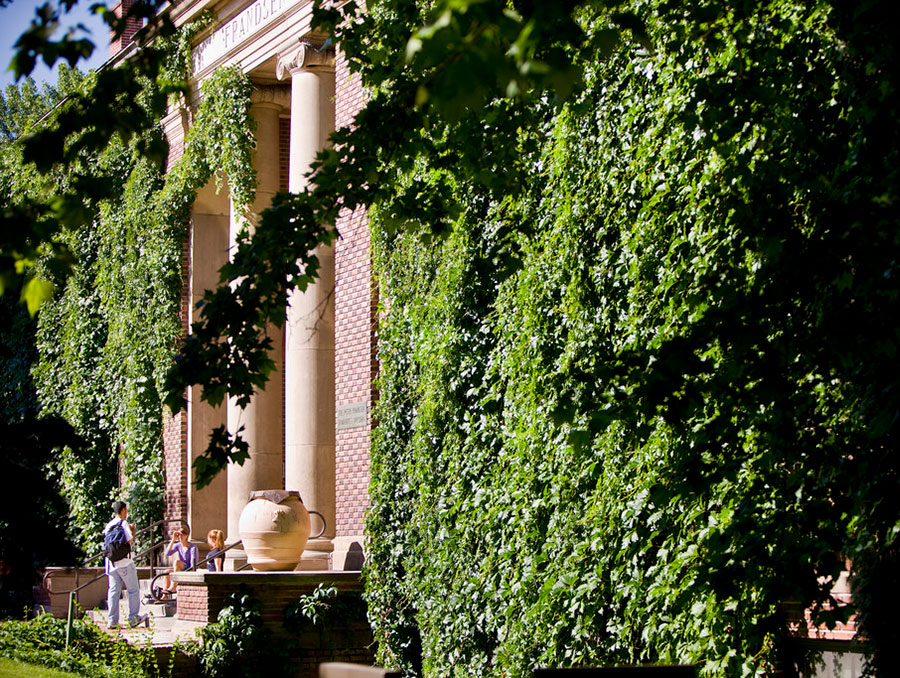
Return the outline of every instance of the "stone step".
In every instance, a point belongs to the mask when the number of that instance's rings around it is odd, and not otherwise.
[[[175,626],[177,619],[173,616],[166,616],[164,617],[154,617],[151,621],[151,627],[161,631],[171,630]]]
[[[150,589],[151,579],[139,579],[138,583],[141,596],[143,601],[144,596],[150,593]],[[127,597],[127,590],[123,588],[121,598],[126,599]],[[164,581],[162,578],[157,581],[157,586],[160,587],[163,585]]]
[[[155,606],[142,606],[140,614],[150,614],[150,628],[160,631],[168,631],[172,630],[177,621],[174,615],[156,615],[152,609]],[[85,616],[99,626],[105,629],[107,621],[107,614],[105,610],[93,609],[86,611]],[[120,618],[124,621],[127,617],[127,606],[124,610],[120,608]]]
[[[152,617],[167,618],[174,618],[177,610],[177,605],[175,600],[158,603],[147,603],[142,600],[140,607],[140,614],[147,614]],[[85,617],[89,617],[96,621],[101,618],[105,620],[107,613],[106,606],[90,609],[85,611]],[[120,616],[127,615],[128,606],[126,601],[122,601],[120,605]]]
[[[161,603],[143,603],[142,608],[143,612],[149,614],[154,617],[170,617],[174,618],[177,610],[177,605],[175,600],[169,600]]]
[[[145,614],[149,614],[154,617],[174,617],[176,613],[177,603],[175,599],[168,600],[157,602],[148,602],[149,586],[142,586],[140,596],[141,613]],[[107,608],[106,600],[102,600],[98,606],[85,612],[86,616],[95,611],[105,615]],[[123,589],[120,599],[120,609],[127,610],[127,591]],[[142,585],[144,580],[141,580]]]

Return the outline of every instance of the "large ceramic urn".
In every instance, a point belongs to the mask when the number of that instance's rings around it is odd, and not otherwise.
[[[290,490],[267,490],[252,492],[239,520],[239,530],[248,561],[255,571],[290,571],[297,566],[310,535],[310,522],[309,513],[302,503],[299,492]]]

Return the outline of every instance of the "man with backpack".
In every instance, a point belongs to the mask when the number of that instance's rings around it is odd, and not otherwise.
[[[140,602],[138,580],[135,565],[131,556],[131,543],[134,533],[134,527],[126,522],[127,514],[127,505],[121,501],[115,501],[112,506],[114,516],[104,528],[104,541],[105,571],[108,577],[108,628],[113,629],[119,627],[119,604],[123,586],[128,591],[129,627],[134,627],[142,623],[148,625],[148,616],[139,614]]]

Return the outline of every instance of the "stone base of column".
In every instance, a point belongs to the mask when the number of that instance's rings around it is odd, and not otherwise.
[[[324,538],[318,538],[316,539],[309,539],[305,545],[304,556],[308,552],[321,552],[330,553],[334,551],[334,545],[332,540]]]
[[[308,540],[306,547],[301,556],[301,561],[294,571],[327,570],[333,569],[331,564],[334,545],[331,540],[321,539]],[[226,552],[226,558],[223,571],[236,571],[248,562],[246,552],[238,547]],[[339,569],[360,569],[351,567],[343,568]]]
[[[320,539],[310,539],[306,545],[300,563],[295,570],[331,570],[331,555],[334,549],[332,541],[328,539],[318,538]]]
[[[334,551],[332,557],[332,568],[337,571],[357,571],[361,570],[365,557],[363,548],[364,540],[364,534],[336,537],[334,540]]]
[[[324,571],[331,570],[330,564],[331,558],[329,553],[313,551],[304,551],[301,561],[294,571]]]
[[[241,567],[247,564],[248,561],[245,550],[239,548],[235,548],[226,552],[226,557],[224,565],[224,571],[236,571]]]

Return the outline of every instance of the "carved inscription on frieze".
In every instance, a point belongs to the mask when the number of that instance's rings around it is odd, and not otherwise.
[[[195,74],[216,62],[229,51],[256,33],[260,29],[273,22],[290,8],[305,0],[256,0],[215,30],[193,50],[193,65]]]

